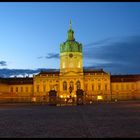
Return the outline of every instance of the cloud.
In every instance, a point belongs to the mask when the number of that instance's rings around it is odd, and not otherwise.
[[[119,39],[116,39],[116,41],[108,40],[108,42],[102,44],[102,43],[99,44],[101,45],[97,47],[96,45],[89,48],[90,47],[84,47],[83,50],[83,59],[86,59],[85,62],[88,61],[91,66],[101,66],[104,68],[105,68],[110,71],[117,73],[117,72],[122,73],[140,73],[140,67],[139,63],[140,59],[140,36],[130,36]]]
[[[49,59],[53,59],[51,58],[59,59],[59,54],[57,53],[48,53],[46,57],[44,58]]]
[[[106,43],[112,39],[110,38],[105,38],[107,39],[100,40],[96,42],[89,43],[84,45],[84,47],[87,47],[99,45],[104,45],[102,44]]]
[[[0,66],[7,66],[7,62],[5,61],[0,61]]]
[[[2,68],[4,69],[0,69],[0,77],[16,77],[14,76],[19,77],[24,77],[28,76],[32,77],[33,75],[38,73],[42,71],[58,71],[58,69],[53,69],[39,68],[35,70],[29,69],[10,69]]]
[[[36,58],[39,59],[43,59],[41,58],[52,59],[59,59],[59,54],[57,53],[48,53],[47,56],[40,56]]]
[[[41,56],[37,57],[37,59],[42,59],[43,57],[44,56]]]
[[[83,62],[84,67],[101,67],[106,70],[112,73],[140,73],[140,67],[139,63],[140,59],[140,35],[136,35],[134,36],[130,36],[119,38],[107,38],[96,42],[83,45]],[[59,53],[48,53],[47,56],[43,57],[38,58],[40,59],[42,58],[51,59],[59,59]]]

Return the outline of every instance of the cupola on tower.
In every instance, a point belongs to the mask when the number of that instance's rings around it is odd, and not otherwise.
[[[82,44],[76,41],[74,37],[74,32],[72,28],[72,24],[70,20],[70,27],[67,33],[67,40],[60,45],[60,74],[63,74],[71,72],[76,73],[81,73],[82,75],[83,71],[82,56]]]

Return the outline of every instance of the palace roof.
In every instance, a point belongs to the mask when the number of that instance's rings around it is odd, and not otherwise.
[[[133,82],[140,81],[140,74],[137,74],[133,75],[111,75],[111,82]]]
[[[12,78],[0,78],[0,83],[11,85],[14,85],[19,84],[17,85],[22,84],[33,84],[33,78],[29,77],[20,78],[16,77]]]
[[[57,75],[59,75],[60,71],[58,70],[54,70],[56,71],[42,71],[38,74],[36,75],[45,75],[43,76],[48,75],[54,75],[52,74]]]
[[[83,72],[84,74],[91,73],[102,73],[107,74],[107,72],[106,72],[102,69],[84,69]]]

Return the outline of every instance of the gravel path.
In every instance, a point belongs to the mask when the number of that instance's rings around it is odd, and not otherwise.
[[[140,102],[121,102],[119,103],[104,103],[80,106],[63,106],[59,107],[43,105],[28,105],[10,104],[0,105],[0,138],[110,138],[114,137],[121,138],[140,138]]]

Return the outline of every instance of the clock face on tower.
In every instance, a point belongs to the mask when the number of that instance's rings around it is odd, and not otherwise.
[[[71,54],[70,52],[69,57],[72,58],[73,56],[72,52]]]

